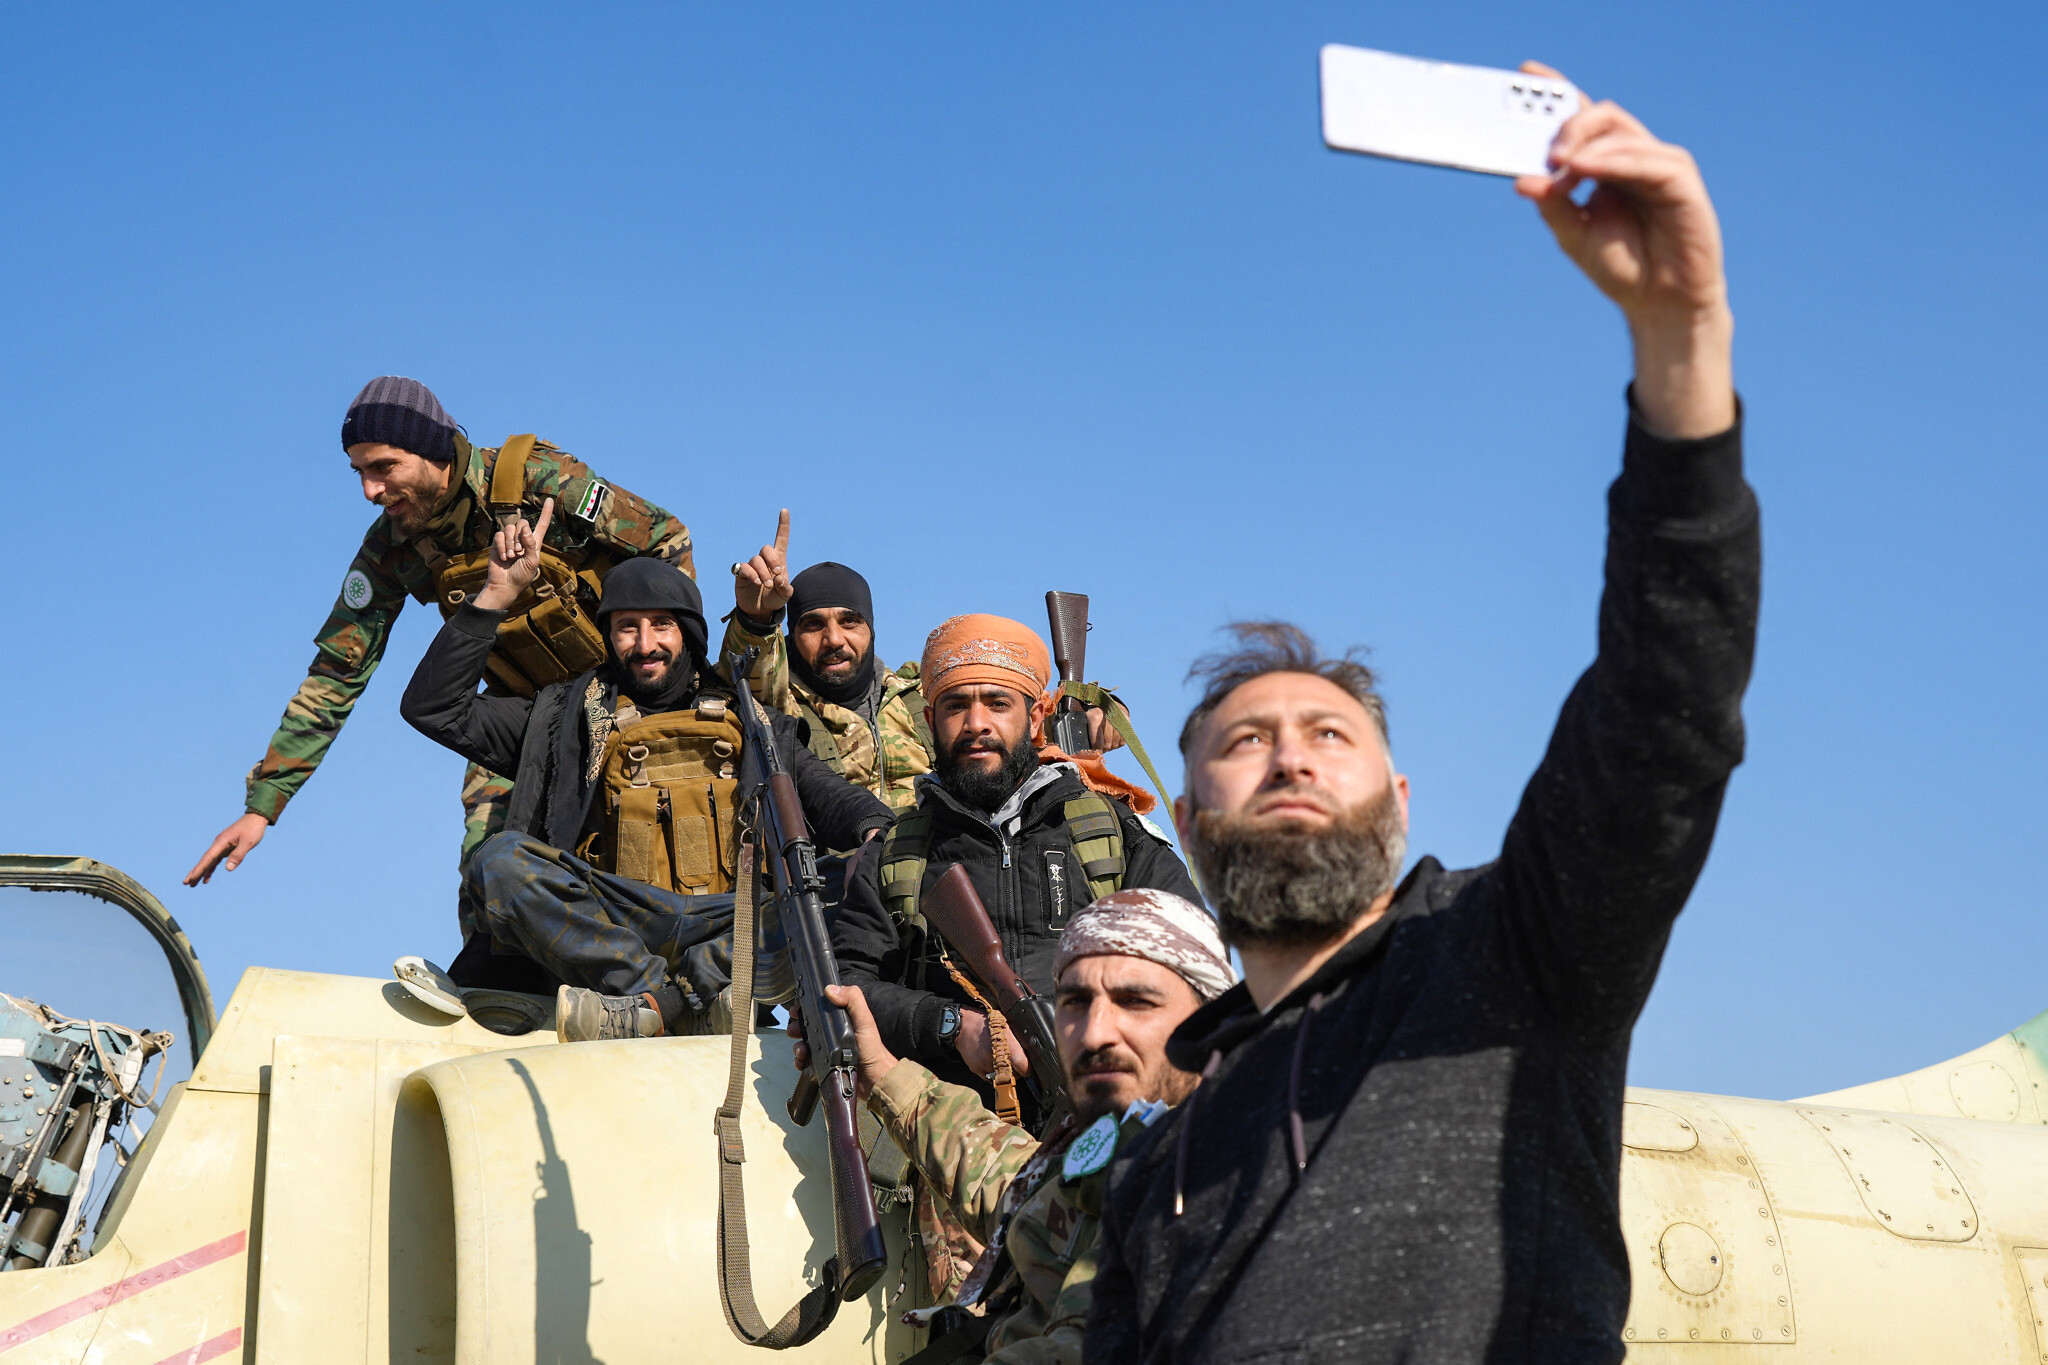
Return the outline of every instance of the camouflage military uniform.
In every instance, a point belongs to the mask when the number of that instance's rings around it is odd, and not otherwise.
[[[1079,1127],[1069,1118],[1049,1132],[1043,1144],[1024,1129],[994,1117],[975,1090],[941,1081],[920,1064],[906,1059],[898,1062],[873,1089],[867,1102],[919,1170],[932,1194],[946,1201],[968,1235],[1007,1253],[1006,1276],[981,1295],[993,1320],[987,1343],[991,1365],[1079,1364],[1096,1267],[1096,1245],[1107,1167],[1069,1181],[1060,1171],[1061,1159]]]
[[[425,604],[436,604],[435,573],[422,549],[450,557],[487,547],[493,529],[485,503],[497,450],[473,447],[457,437],[453,496],[436,514],[417,540],[404,538],[386,516],[377,517],[344,577],[339,599],[316,636],[316,656],[262,758],[248,776],[246,809],[274,823],[325,755],[383,657],[392,624],[409,596]],[[619,488],[600,482],[582,462],[546,442],[536,442],[526,468],[525,500],[535,518],[544,498],[557,500],[547,544],[561,550],[579,550],[596,543],[620,557],[656,556],[695,576],[689,530],[671,514]],[[464,778],[462,798],[466,813],[464,857],[500,826],[510,781],[472,765]]]
[[[761,651],[748,682],[759,702],[805,721],[811,730],[809,747],[841,776],[868,790],[899,812],[916,806],[915,778],[932,770],[932,740],[923,715],[925,702],[918,683],[919,666],[914,660],[883,676],[884,689],[874,728],[858,712],[821,698],[790,676],[785,637],[779,629],[762,636],[748,629],[737,611],[728,620],[724,649],[727,655],[750,648]]]

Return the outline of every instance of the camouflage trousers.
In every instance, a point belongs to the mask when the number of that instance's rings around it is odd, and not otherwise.
[[[569,984],[620,996],[657,990],[671,978],[706,1009],[730,982],[733,896],[686,896],[598,870],[585,861],[525,835],[503,831],[485,841],[464,866],[461,893],[465,918],[474,918],[496,946],[523,954]]]

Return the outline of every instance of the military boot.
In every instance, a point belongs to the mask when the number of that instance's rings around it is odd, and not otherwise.
[[[563,985],[558,988],[556,1000],[557,1035],[560,1042],[586,1041],[663,1036],[665,1031],[661,1016],[643,995],[616,997],[587,989]]]

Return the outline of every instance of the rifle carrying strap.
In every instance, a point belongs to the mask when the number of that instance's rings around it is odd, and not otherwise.
[[[721,1300],[729,1326],[745,1344],[776,1350],[803,1345],[818,1336],[833,1320],[839,1304],[839,1269],[836,1255],[824,1262],[819,1283],[771,1327],[761,1316],[753,1293],[742,1178],[745,1157],[740,1119],[747,1086],[747,1052],[754,1025],[753,993],[755,948],[755,840],[750,830],[740,845],[733,935],[730,1067],[726,1095],[713,1120],[719,1146],[718,1272]]]
[[[995,1112],[1002,1121],[1013,1126],[1021,1125],[1021,1110],[1018,1101],[1014,1067],[1011,1061],[1007,1021],[975,985],[954,963],[942,949],[941,961],[955,982],[965,990],[983,1011],[989,1031],[993,1065],[991,1078],[995,1093]]]
[[[1170,814],[1173,808],[1173,801],[1137,734],[1126,709],[1108,690],[1095,683],[1063,681],[1058,686],[1056,698],[1072,696],[1088,707],[1099,707],[1137,759],[1161,799],[1161,811]]]
[[[493,517],[501,527],[521,512],[525,490],[526,463],[532,452],[538,438],[533,434],[510,435],[501,446],[492,470],[488,498]]]

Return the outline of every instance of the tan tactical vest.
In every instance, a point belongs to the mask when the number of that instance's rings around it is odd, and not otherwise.
[[[735,795],[742,727],[726,699],[707,695],[696,707],[643,718],[623,699],[600,766],[603,797],[598,829],[583,839],[578,853],[602,870],[685,895],[717,894],[734,890],[737,847]]]
[[[567,557],[543,547],[540,574],[509,610],[486,666],[491,677],[515,696],[530,697],[541,687],[571,679],[600,665],[607,657],[606,639],[578,599],[579,585],[597,594],[604,573],[612,566],[611,557],[598,550]],[[481,590],[491,561],[489,546],[457,556],[443,555],[424,536],[414,542],[435,572],[437,599],[445,617]],[[501,527],[523,514],[526,463],[537,440],[533,434],[509,436],[499,451],[488,487],[491,518]]]

